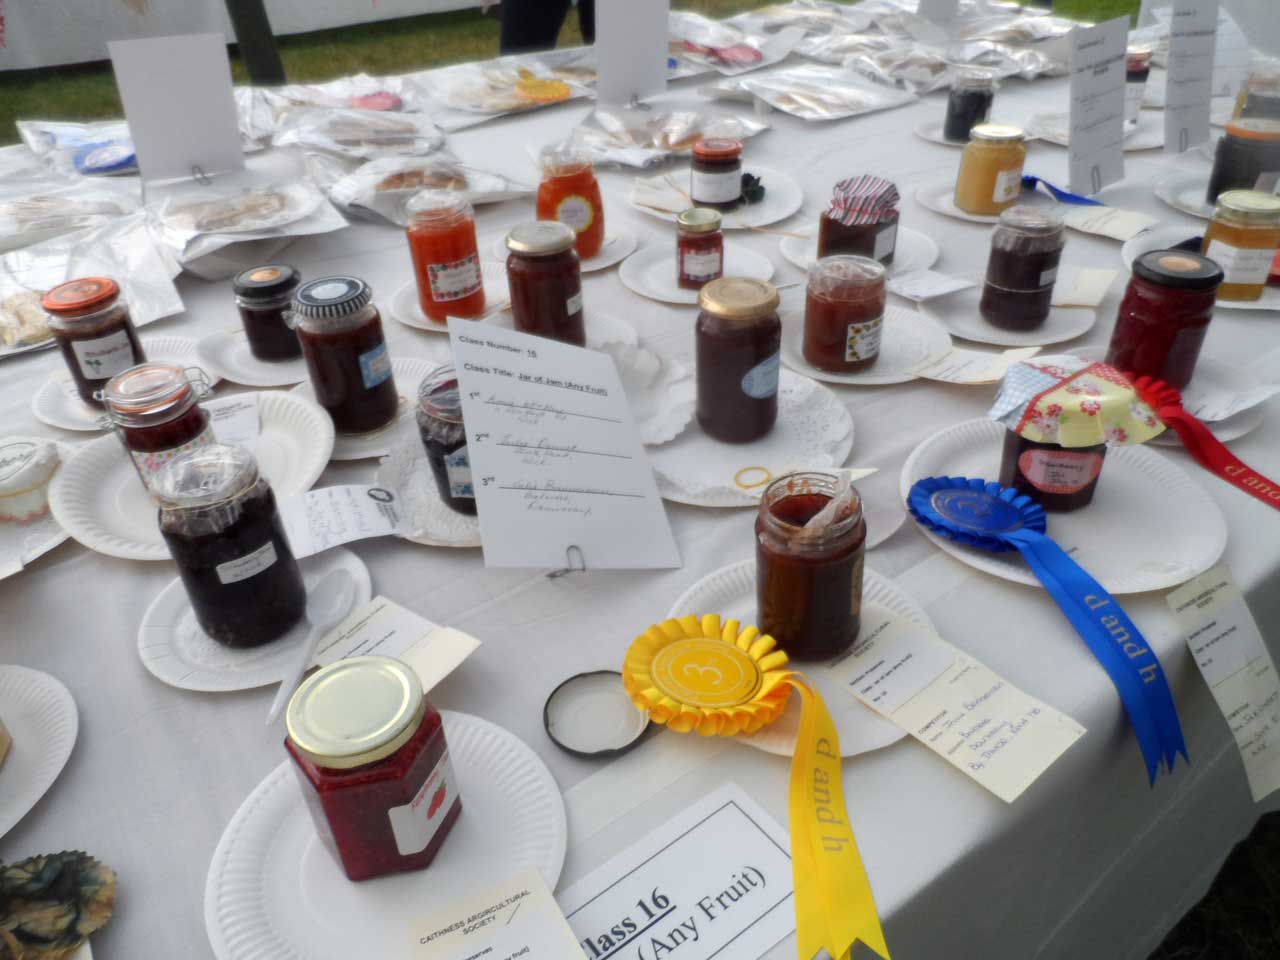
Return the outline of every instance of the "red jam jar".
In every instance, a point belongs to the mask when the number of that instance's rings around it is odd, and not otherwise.
[[[304,797],[321,840],[352,881],[428,867],[461,813],[461,801],[439,713],[426,701],[417,673],[400,661],[378,655],[347,658],[319,669],[296,689],[287,707],[285,748],[293,759]]]
[[[1003,330],[1030,331],[1043,325],[1051,310],[1052,295],[1065,242],[1063,219],[1052,210],[1018,204],[1004,211],[993,231],[979,311],[986,321]]]
[[[724,259],[724,245],[720,214],[716,211],[706,208],[695,207],[680,213],[677,218],[677,252],[676,261],[678,286],[683,289],[699,290],[703,285],[722,276]]]
[[[50,289],[41,297],[41,306],[49,316],[49,327],[70,372],[78,394],[85,403],[98,407],[104,406],[97,394],[113,376],[146,360],[127,306],[120,296],[120,289],[115,281],[104,277],[89,277],[63,283]]]
[[[366,433],[382,428],[396,419],[399,400],[379,314],[372,302],[372,292],[365,282],[353,277],[328,277],[305,283],[293,299],[298,332],[316,401],[328,411],[338,432],[350,434]]]
[[[714,439],[734,443],[748,443],[768,434],[776,422],[780,356],[781,324],[778,314],[779,296],[776,288],[767,282],[742,278],[722,278],[705,285],[699,293],[700,312],[695,329],[697,395],[696,416],[703,430]]]
[[[1057,444],[1030,440],[1008,429],[1005,434],[999,479],[1001,484],[1029,496],[1049,512],[1068,512],[1088,505],[1092,500],[1107,450],[1105,443],[1080,448],[1065,448]]]
[[[237,275],[233,282],[233,290],[250,351],[254,358],[267,362],[279,362],[295,359],[301,355],[301,346],[293,327],[291,305],[294,293],[300,282],[300,275],[293,267],[282,264],[269,264],[250,268]]]
[[[737,208],[742,203],[742,142],[727,138],[712,138],[698,141],[694,145],[692,153],[690,196],[694,205],[726,212]]]
[[[571,227],[558,221],[547,220],[521,224],[512,229],[506,239],[508,251],[507,270],[511,307],[515,328],[520,331],[581,346],[586,343],[579,257],[575,249],[576,235]]]
[[[1147,252],[1134,260],[1132,277],[1121,302],[1105,362],[1119,370],[1137,376],[1149,376],[1163,380],[1176,389],[1182,389],[1189,383],[1212,317],[1217,290],[1225,275],[1216,262],[1196,253],[1184,250],[1170,249]]]
[[[477,504],[474,490],[457,375],[453,365],[446,365],[424,378],[419,388],[416,418],[424,451],[442,501],[456,512],[472,515],[477,514]]]
[[[856,372],[872,366],[879,355],[886,301],[886,269],[876,260],[864,257],[843,255],[822,258],[812,263],[808,272],[802,353],[807,362],[821,370],[844,373]]]
[[[405,208],[408,217],[407,238],[416,278],[420,305],[423,313],[434,322],[445,323],[449,316],[471,319],[481,315],[485,308],[482,271],[477,244],[474,210],[464,195],[456,191],[440,190],[424,190],[412,197]]]
[[[767,487],[761,500],[755,527],[756,546],[757,614],[761,631],[772,636],[793,660],[826,661],[847,651],[857,639],[860,627],[866,531],[860,496],[852,488],[842,497],[829,521],[806,527],[840,494],[838,477],[822,473],[795,473],[777,479]]]
[[[199,403],[210,391],[202,370],[167,363],[147,362],[131,368],[111,378],[101,393],[111,425],[117,430],[145,486],[151,490],[157,476],[167,463],[186,451],[214,443],[215,439],[209,418]]]

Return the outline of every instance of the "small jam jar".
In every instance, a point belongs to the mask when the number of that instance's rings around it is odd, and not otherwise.
[[[808,270],[802,351],[805,360],[818,369],[842,373],[856,372],[871,367],[879,356],[886,300],[886,269],[877,260],[856,256],[833,256],[816,260]]]
[[[846,503],[837,507],[830,521],[814,528],[806,527],[838,494],[838,478],[825,473],[795,473],[774,480],[763,493],[755,525],[756,547],[757,611],[760,631],[772,636],[792,660],[826,661],[847,651],[856,641],[860,627],[866,530],[861,501],[855,489]]]
[[[184,452],[213,443],[214,435],[209,419],[199,402],[210,394],[208,384],[201,370],[168,363],[146,362],[133,367],[111,378],[101,392],[109,421],[119,434],[144,484],[150,491],[154,486],[156,477],[166,464]]]
[[[1000,483],[1029,496],[1049,512],[1068,512],[1085,506],[1092,501],[1107,449],[1106,443],[1078,448],[1065,448],[1057,444],[1034,441],[1007,430],[1005,435],[999,479]]]
[[[589,157],[581,151],[569,149],[555,149],[542,153],[542,176],[536,198],[537,219],[542,220],[554,220],[567,224],[576,234],[575,247],[580,258],[585,260],[595,256],[600,252],[605,240],[605,220],[601,192]]]
[[[677,283],[680,288],[698,290],[705,284],[722,276],[723,272],[724,242],[721,227],[722,217],[717,211],[706,208],[695,207],[680,213],[677,218]]]
[[[954,81],[950,89],[944,123],[943,135],[946,140],[958,143],[968,143],[973,126],[988,122],[996,88],[995,77],[990,71],[962,71]]]
[[[300,274],[293,267],[281,264],[255,266],[238,274],[233,281],[233,290],[250,351],[254,358],[268,362],[277,362],[291,360],[301,356],[302,349],[293,327],[291,305],[294,293],[300,282]]]
[[[421,310],[431,321],[445,323],[448,317],[475,318],[484,313],[485,301],[481,264],[478,252],[474,211],[463,193],[447,190],[424,190],[412,197],[406,206],[408,244],[415,273]]]
[[[1218,141],[1206,192],[1206,203],[1215,204],[1220,194],[1229,190],[1254,190],[1260,178],[1268,179],[1280,174],[1280,119],[1256,118],[1252,119],[1235,119],[1227,122],[1224,133]]]
[[[727,138],[712,138],[698,141],[694,145],[692,153],[690,197],[695,206],[711,208],[724,213],[735,209],[742,203],[742,142]]]
[[[1029,331],[1041,326],[1050,314],[1052,294],[1065,241],[1064,221],[1053,209],[1018,205],[1004,211],[992,233],[991,246],[979,308],[982,317],[994,326],[1008,330]]]
[[[1126,49],[1126,72],[1124,110],[1125,123],[1136,126],[1139,120],[1150,70],[1150,64],[1153,52],[1148,46],[1131,46]]]
[[[448,507],[459,513],[475,515],[477,510],[457,375],[453,365],[447,365],[424,378],[420,385],[416,417],[423,448],[441,498]]]
[[[714,439],[734,443],[747,443],[768,434],[776,422],[780,356],[781,324],[778,314],[779,296],[775,287],[767,282],[742,278],[721,278],[705,285],[698,294],[701,311],[696,321],[695,336],[697,392],[696,413],[701,428]]]
[[[340,864],[349,879],[358,881],[396,872],[423,869],[431,863],[461,813],[461,801],[439,713],[426,701],[417,673],[401,661],[378,655],[347,658],[319,669],[296,689],[286,711],[286,749],[294,761],[304,797],[321,841]]]
[[[303,617],[306,601],[303,579],[280,520],[272,488],[260,474],[254,455],[242,447],[212,443],[174,457],[156,476],[152,492],[159,504],[159,528],[176,565],[198,624],[211,639],[226,646],[239,648],[259,646],[279,638]]]
[[[1024,131],[1020,127],[987,123],[973,127],[961,158],[953,202],[962,211],[976,215],[997,215],[1017,201],[1021,191],[1021,182],[1026,154]]]
[[[338,432],[353,434],[367,433],[382,428],[396,419],[399,400],[378,310],[372,303],[372,292],[365,282],[353,277],[327,277],[305,283],[296,293],[293,308],[297,323],[296,328],[317,402],[328,411]]]
[[[1134,261],[1132,277],[1121,302],[1105,362],[1124,373],[1161,379],[1179,391],[1189,383],[1212,316],[1216,293],[1224,275],[1220,265],[1203,256],[1186,250],[1157,250],[1143,254]]]
[[[586,342],[579,256],[576,251],[574,230],[566,224],[552,220],[521,224],[511,230],[506,240],[508,250],[507,269],[511,308],[515,328],[520,331],[581,346]]]
[[[1231,190],[1219,195],[1214,213],[1203,239],[1202,252],[1223,268],[1224,279],[1217,293],[1217,300],[1250,301],[1259,299],[1268,280],[1272,263],[1280,246],[1280,197],[1267,193],[1249,190]]]
[[[98,407],[103,405],[97,394],[113,376],[147,360],[126,304],[121,298],[116,281],[102,277],[89,277],[63,283],[50,289],[41,299],[41,306],[49,316],[49,327],[70,372],[78,394],[85,403]]]

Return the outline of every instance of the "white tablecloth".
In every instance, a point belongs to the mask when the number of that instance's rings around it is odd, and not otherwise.
[[[939,553],[909,523],[867,560],[923,602],[943,635],[1031,694],[1076,718],[1089,732],[1013,805],[1005,805],[911,740],[846,762],[849,808],[895,958],[929,960],[942,956],[1142,958],[1203,891],[1231,845],[1258,817],[1228,731],[1157,594],[1122,601],[1161,657],[1174,690],[1193,762],[1149,788],[1136,744],[1109,680],[1044,592],[979,574]],[[283,758],[281,727],[263,730],[271,689],[224,695],[194,694],[167,687],[146,673],[135,650],[141,612],[173,575],[173,566],[112,560],[69,542],[0,587],[1,659],[52,672],[75,693],[83,725],[73,756],[52,790],[0,844],[1,858],[83,847],[120,871],[119,913],[94,942],[104,957],[210,957],[202,919],[206,867],[224,826],[253,786]],[[743,784],[785,825],[787,762],[740,745],[663,733],[624,759],[605,765],[569,758],[547,741],[540,722],[544,697],[565,675],[618,664],[633,634],[661,616],[684,589],[709,572],[751,554],[752,513],[673,506],[668,509],[685,567],[665,572],[592,572],[551,580],[538,571],[484,570],[480,554],[377,541],[353,545],[371,568],[375,589],[424,615],[476,634],[485,646],[431,695],[439,706],[480,714],[519,734],[544,758],[567,797],[571,848],[561,884],[576,878],[728,778]],[[890,176],[903,188],[902,223],[936,237],[943,251],[937,269],[957,274],[983,269],[988,229],[926,212],[911,196],[922,179],[954,175],[960,152],[916,139],[910,131],[922,119],[942,116],[945,97],[936,94],[919,105],[836,124],[808,125],[782,114],[747,149],[753,160],[792,172],[806,186],[806,207],[787,226],[812,226],[834,180],[867,171]],[[994,391],[919,382],[883,388],[838,390],[857,423],[853,462],[896,474],[915,445],[944,425],[984,414]],[[1280,546],[1276,513],[1204,473],[1197,473],[1231,525],[1226,557],[1271,641],[1280,626]],[[346,271],[369,279],[382,303],[411,275],[404,239],[391,227],[366,224],[295,244],[286,254],[308,277]],[[529,178],[525,147],[563,136],[588,109],[579,103],[485,125],[451,138],[462,158]],[[637,326],[648,345],[688,357],[695,311],[637,299],[612,270],[585,277],[587,312],[610,311]],[[1221,311],[1212,324],[1206,354],[1280,378],[1280,324],[1266,314]],[[1127,157],[1128,180],[1104,192],[1106,201],[1196,228],[1196,222],[1164,209],[1151,192],[1170,171],[1207,167],[1198,153],[1177,158],[1146,154]],[[6,431],[51,433],[31,416],[28,401],[42,381],[63,368],[49,351],[0,365],[0,419]],[[182,282],[187,314],[146,331],[197,336],[237,323],[228,283]],[[1036,111],[1065,110],[1066,82],[1008,83],[997,97],[997,117],[1020,122]],[[601,173],[609,220],[638,230],[642,244],[671,244],[673,230],[625,205],[629,173]],[[1280,401],[1271,400],[1267,423],[1232,448],[1264,473],[1280,476]],[[1119,268],[1119,244],[1071,232],[1067,263]],[[385,321],[393,356],[443,357],[446,341]],[[532,203],[508,203],[479,212],[482,255],[505,228],[532,215]],[[1035,143],[1027,170],[1065,184],[1066,151]],[[773,259],[780,283],[802,277],[779,256],[777,235],[738,233],[732,237]],[[367,480],[373,463],[332,464],[321,484]],[[1106,342],[1122,285],[1118,279],[1088,342]],[[1197,472],[1182,452],[1161,452]],[[768,956],[795,956],[785,943]]]

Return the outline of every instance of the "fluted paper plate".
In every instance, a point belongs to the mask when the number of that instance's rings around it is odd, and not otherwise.
[[[677,283],[675,244],[651,244],[638,250],[624,261],[618,276],[629,290],[647,298],[672,304],[693,305],[698,303],[699,290],[682,288]],[[773,264],[768,258],[731,238],[725,241],[723,259],[723,277],[742,277],[764,281],[770,280],[774,272]]]
[[[1074,339],[1086,334],[1097,322],[1098,310],[1086,307],[1066,307],[1052,306],[1048,316],[1038,328],[1024,331],[1002,329],[986,321],[979,311],[983,288],[983,276],[966,278],[975,281],[975,286],[920,303],[917,308],[921,314],[934,320],[946,328],[951,335],[968,341],[1010,347],[1042,346]]]
[[[434,476],[419,439],[415,436],[401,440],[380,463],[374,481],[376,485],[389,488],[398,494],[407,516],[408,530],[400,536],[404,539],[427,546],[473,548],[482,546],[478,517],[455,511],[444,502],[435,483]]]
[[[237,326],[208,335],[196,343],[200,366],[207,371],[235,383],[256,387],[283,387],[297,383],[309,377],[305,360],[300,356],[288,360],[273,362],[258,359],[251,353],[247,335],[242,327]]]
[[[804,317],[803,302],[796,304],[793,298],[787,297],[780,312],[783,323],[781,358],[784,364],[799,373],[816,380],[853,386],[879,386],[908,382],[918,377],[911,369],[924,361],[945,356],[952,348],[950,334],[938,321],[923,313],[892,305],[886,307],[879,355],[874,365],[865,370],[853,373],[841,373],[821,370],[808,363],[803,355]]]
[[[78,732],[78,716],[75,701],[64,685],[49,674],[17,665],[0,665],[0,715],[14,742],[0,769],[0,837],[2,837],[30,811],[58,777],[72,751]]]
[[[1156,185],[1155,192],[1157,197],[1172,208],[1204,220],[1210,220],[1213,214],[1213,205],[1206,201],[1209,173],[1179,173],[1161,181]]]

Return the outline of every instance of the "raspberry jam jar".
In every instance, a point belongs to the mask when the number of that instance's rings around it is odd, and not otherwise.
[[[304,616],[306,595],[302,577],[283,528],[272,489],[259,472],[254,455],[242,447],[213,443],[174,457],[157,476],[152,492],[159,505],[159,526],[201,629],[217,643],[238,648],[259,646],[281,637]]]
[[[108,419],[119,435],[146,487],[152,489],[157,476],[167,463],[183,453],[215,442],[209,418],[198,402],[208,397],[209,389],[203,371],[167,363],[147,362],[131,368],[111,378],[102,391]]]
[[[1224,277],[1221,266],[1206,257],[1186,250],[1157,250],[1141,255],[1134,261],[1132,276],[1121,302],[1105,362],[1124,373],[1161,379],[1180,391],[1189,383],[1212,317],[1217,290]]]
[[[282,264],[267,264],[246,269],[236,276],[232,284],[251,355],[257,359],[268,362],[280,362],[294,359],[301,356],[302,349],[293,327],[291,305],[294,293],[300,282],[300,275],[293,267]]]
[[[1049,316],[1053,290],[1065,241],[1063,219],[1052,210],[1020,205],[1003,212],[993,232],[979,312],[986,321],[1001,329],[1027,331],[1040,327]]]
[[[116,281],[103,277],[88,277],[61,284],[50,289],[41,297],[41,305],[49,317],[49,327],[72,377],[77,393],[84,402],[99,408],[104,405],[97,394],[113,376],[147,359]]]
[[[286,710],[287,748],[319,837],[350,879],[357,881],[397,872],[423,869],[431,863],[460,814],[462,806],[440,715],[426,700],[416,672],[400,661],[378,655],[347,658],[319,669],[295,691]]]
[[[690,194],[693,205],[714,209],[723,213],[736,209],[742,203],[742,142],[727,138],[712,138],[697,141],[694,145],[692,153]]]
[[[448,365],[425,377],[420,385],[416,418],[423,448],[441,498],[445,504],[456,512],[475,515],[477,511],[457,376],[454,366]]]
[[[968,143],[972,127],[988,122],[996,88],[994,75],[986,71],[964,71],[957,76],[950,89],[943,127],[943,136],[946,140],[958,143]]]
[[[537,219],[542,220],[554,220],[568,225],[576,233],[575,248],[581,259],[588,259],[599,254],[605,240],[605,220],[601,192],[590,160],[584,153],[570,149],[556,149],[544,152],[541,157],[542,175],[536,198]]]
[[[699,290],[705,284],[723,276],[724,245],[720,214],[714,210],[696,207],[680,213],[677,218],[677,245],[676,268],[678,286],[683,289]]]
[[[774,480],[763,493],[755,525],[756,545],[757,613],[761,631],[772,636],[793,660],[826,661],[848,650],[856,640],[860,628],[866,531],[860,496],[852,486],[842,491],[837,476],[821,473],[795,473]],[[829,515],[819,516],[836,499],[836,505]]]
[[[508,251],[507,272],[514,327],[520,331],[581,346],[586,343],[579,257],[575,249],[575,235],[571,227],[557,221],[538,221],[515,226],[506,239]]]
[[[350,434],[369,433],[396,420],[399,400],[378,310],[373,306],[371,289],[363,281],[352,277],[329,277],[307,282],[298,290],[293,303],[298,332],[316,401],[328,411],[338,432]]]
[[[856,256],[833,256],[816,260],[808,270],[802,351],[805,360],[818,369],[849,374],[874,365],[879,355],[886,301],[886,270],[877,260]]]
[[[445,190],[424,190],[412,197],[405,208],[408,218],[407,239],[416,277],[420,308],[429,319],[437,323],[445,323],[448,317],[475,318],[484,313],[485,301],[481,264],[478,252],[474,210],[462,193]]]
[[[776,422],[780,356],[781,324],[778,314],[779,292],[768,282],[741,278],[723,278],[704,285],[699,294],[700,311],[695,328],[696,377],[697,383],[696,416],[703,430],[714,439],[732,443],[748,443],[769,433]]]
[[[1056,444],[1034,441],[1007,430],[1005,434],[999,482],[1029,496],[1050,512],[1068,512],[1091,503],[1107,449],[1106,443],[1078,448],[1065,448]]]

